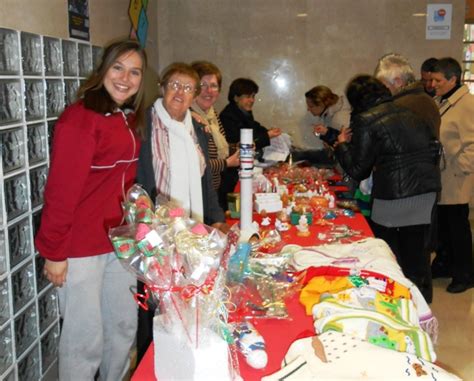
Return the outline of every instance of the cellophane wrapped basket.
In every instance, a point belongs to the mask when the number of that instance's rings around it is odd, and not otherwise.
[[[147,309],[146,300],[152,294],[160,302],[154,319],[155,373],[159,380],[208,380],[210,374],[220,380],[234,380],[239,378],[236,356],[227,349],[233,345],[232,335],[227,324],[226,291],[226,275],[229,258],[233,252],[238,238],[238,232],[232,229],[227,236],[216,229],[193,220],[182,209],[170,202],[156,202],[156,207],[146,192],[137,183],[128,191],[124,205],[125,218],[128,224],[110,229],[109,235],[117,255],[124,267],[136,275],[145,285],[145,293],[135,295],[138,304]]]

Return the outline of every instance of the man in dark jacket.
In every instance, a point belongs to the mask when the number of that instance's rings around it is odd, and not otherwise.
[[[435,138],[429,125],[410,110],[394,103],[388,89],[379,80],[367,75],[362,75],[353,79],[349,84],[346,91],[347,97],[353,109],[351,118],[350,131],[343,129],[335,149],[336,157],[344,170],[354,179],[361,181],[373,173],[373,185],[372,192],[373,200],[372,215],[374,236],[384,239],[392,249],[405,275],[417,285],[427,301],[431,303],[432,291],[430,272],[429,254],[425,248],[425,238],[429,231],[432,212],[436,199],[436,195],[440,190],[440,173],[437,161]]]
[[[427,95],[431,97],[435,97],[436,91],[434,87],[433,82],[432,76],[433,70],[438,60],[438,59],[432,57],[425,60],[422,64],[420,70],[421,82]]]

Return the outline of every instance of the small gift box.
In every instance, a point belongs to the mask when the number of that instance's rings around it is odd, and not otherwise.
[[[290,221],[292,225],[298,225],[300,219],[302,215],[302,213],[296,212],[294,211],[290,213]],[[311,225],[313,220],[313,215],[311,212],[308,212],[304,213],[306,216],[308,225]]]
[[[255,196],[254,208],[257,213],[262,213],[262,211],[266,211],[268,213],[272,213],[281,211],[283,207],[283,204],[280,197],[278,193],[256,193]]]

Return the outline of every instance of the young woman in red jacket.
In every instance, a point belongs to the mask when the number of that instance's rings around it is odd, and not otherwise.
[[[142,132],[144,126],[143,77],[146,66],[146,54],[137,41],[123,40],[111,44],[105,49],[101,63],[79,91],[79,100],[67,108],[56,123],[50,169],[44,196],[44,205],[40,229],[35,240],[37,250],[45,260],[44,274],[58,289],[60,310],[63,320],[59,349],[59,380],[93,380],[99,369],[101,380],[121,380],[129,368],[129,351],[134,341],[137,321],[137,309],[129,287],[136,285],[136,278],[119,264],[108,237],[108,229],[120,224],[122,218],[121,201],[126,190],[134,182]]]

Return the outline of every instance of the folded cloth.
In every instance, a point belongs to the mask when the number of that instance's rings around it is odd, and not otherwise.
[[[411,299],[411,294],[406,287],[380,274],[368,271],[362,272],[358,275],[350,275],[348,269],[335,268],[330,267],[311,268],[311,277],[300,293],[300,302],[305,306],[307,315],[310,315],[313,305],[319,302],[321,295],[327,293],[332,293],[353,288],[366,287],[392,298],[397,298],[402,297],[407,299]]]
[[[381,293],[369,286],[362,286],[358,288],[353,288],[334,293],[326,293],[321,296],[321,302],[331,303],[332,305],[337,306],[338,310],[345,309],[367,310],[377,312],[387,316],[397,321],[418,327],[420,326],[419,321],[413,301],[408,298],[402,297],[390,297]]]
[[[318,334],[332,330],[349,334],[363,340],[382,347],[412,354],[431,362],[435,362],[436,358],[432,342],[428,334],[417,325],[407,322],[400,318],[401,314],[409,315],[410,306],[409,308],[406,303],[400,303],[406,305],[394,316],[390,316],[394,309],[390,307],[389,311],[378,312],[378,311],[353,308],[333,300],[326,300],[314,305],[313,310],[313,315],[315,319],[314,327]],[[392,307],[396,307],[392,303]]]
[[[305,306],[307,316],[311,314],[313,305],[319,303],[321,295],[328,292],[336,292],[354,287],[354,286],[348,276],[317,276],[310,279],[309,283],[301,290],[299,298],[300,302]]]
[[[372,238],[368,238],[363,240],[347,244],[332,244],[310,247],[302,247],[295,245],[287,245],[282,251],[292,253],[292,265],[298,270],[305,270],[311,267],[327,267],[338,268],[342,271],[354,276],[363,274],[368,271],[379,274],[404,286],[409,290],[412,299],[415,305],[422,328],[429,332],[435,343],[437,336],[437,321],[418,288],[409,279],[405,277],[392,252],[386,242],[380,239]]]
[[[436,365],[410,354],[397,352],[382,348],[343,333],[330,331],[317,336],[297,340],[291,345],[282,363],[282,368],[275,373],[262,378],[262,381],[275,381],[279,380],[292,381],[329,380],[351,380],[396,381],[413,379],[418,380],[457,381],[461,379]]]

